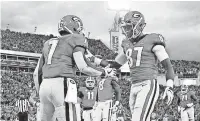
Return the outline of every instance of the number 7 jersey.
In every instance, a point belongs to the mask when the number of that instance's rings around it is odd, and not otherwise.
[[[157,70],[157,66],[158,60],[156,56],[152,50],[155,45],[162,45],[165,47],[164,39],[161,35],[157,34],[150,34],[148,35],[144,35],[137,43],[133,43],[129,40],[123,40],[121,45],[126,55],[130,69],[130,73],[131,79],[133,82],[139,82],[143,80],[156,79],[158,71]]]
[[[66,77],[74,77],[75,75],[75,71],[74,66],[75,68],[75,62],[73,58],[73,51],[77,46],[85,48],[88,48],[88,44],[84,36],[77,34],[71,34],[57,38],[53,38],[45,42],[43,49],[43,54],[42,52],[45,61],[42,70],[44,79],[45,78]]]

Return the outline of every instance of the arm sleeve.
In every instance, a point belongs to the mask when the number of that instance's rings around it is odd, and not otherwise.
[[[91,64],[89,65],[87,64],[87,60],[84,56],[85,50],[83,47],[76,47],[73,51],[73,57],[76,64],[80,72],[84,73],[90,76],[104,76],[105,74],[104,70],[102,69],[95,68],[95,67],[93,68]]]
[[[166,59],[169,58],[168,54],[165,49],[164,46],[160,45],[155,45],[157,46],[154,46],[152,50],[155,54],[159,61],[161,62]]]
[[[156,41],[152,41],[155,43],[153,43],[154,45],[152,49],[152,52],[154,52],[156,56],[163,66],[167,71],[166,75],[166,79],[169,80],[169,79],[174,80],[175,75],[174,72],[171,62],[169,58],[169,56],[166,51],[164,47],[165,47],[164,39],[161,38],[163,37],[155,36],[154,39]]]
[[[161,63],[166,70],[167,70],[166,75],[166,80],[174,80],[175,76],[173,67],[172,66],[171,62],[169,58],[166,59],[161,62]]]

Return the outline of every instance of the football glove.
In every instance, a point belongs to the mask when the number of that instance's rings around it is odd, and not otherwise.
[[[167,103],[166,101],[167,105],[170,105],[172,102],[174,95],[172,89],[172,88],[167,86],[165,89],[164,93],[162,97],[163,101],[167,96]]]
[[[94,62],[94,57],[92,53],[91,55],[91,53],[87,48],[85,55],[85,57],[91,61],[92,62]]]
[[[104,68],[105,73],[105,77],[116,77],[116,72],[117,74],[116,69],[112,68],[109,68],[108,66]]]

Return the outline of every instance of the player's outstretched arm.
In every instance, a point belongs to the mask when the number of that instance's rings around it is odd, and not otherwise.
[[[110,68],[114,68],[118,69],[127,62],[127,58],[125,54],[123,53],[119,53],[115,59],[115,61],[109,63],[108,61],[104,60],[102,60],[100,64],[101,66],[110,65]]]
[[[118,54],[118,55],[115,59],[115,61],[111,63],[106,60],[102,59],[100,59],[96,57],[92,54],[91,53],[89,50],[86,50],[86,52],[85,57],[91,61],[92,62],[96,64],[97,65],[99,65],[103,67],[108,67],[106,66],[110,65],[110,68],[114,68],[118,69],[127,62],[127,59],[125,54],[123,53]]]
[[[95,67],[93,67],[91,63],[91,65],[89,64],[88,66],[88,63],[86,59],[84,53],[85,55],[85,48],[78,46],[74,49],[73,54],[73,56],[76,64],[79,70],[84,73],[90,76],[106,76],[110,75],[112,76],[116,74],[115,70],[108,68],[103,69]]]

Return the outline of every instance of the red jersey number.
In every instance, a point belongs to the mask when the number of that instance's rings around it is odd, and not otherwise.
[[[135,66],[140,66],[141,62],[141,58],[143,47],[134,47],[134,51],[137,51],[137,54]],[[132,55],[133,51],[130,47],[126,52],[126,54],[128,61],[129,67],[132,67],[133,65],[133,60]]]
[[[48,57],[47,64],[51,64],[52,62],[52,58],[55,51],[56,47],[58,43],[58,39],[52,39],[49,43],[50,48],[49,51]]]

